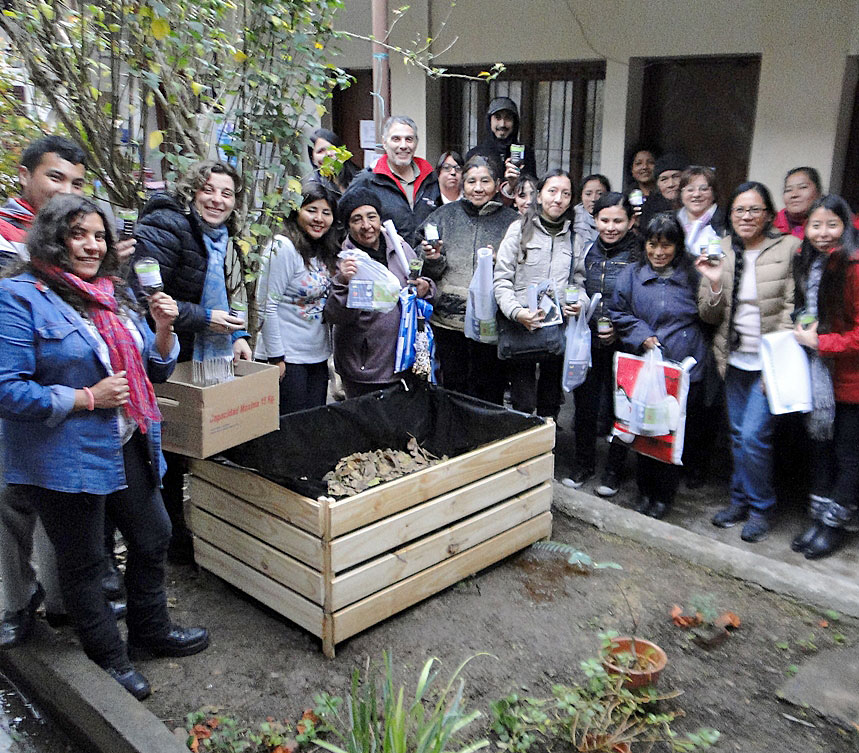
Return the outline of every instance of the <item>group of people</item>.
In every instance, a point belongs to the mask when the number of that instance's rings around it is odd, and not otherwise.
[[[662,358],[678,362],[692,356],[683,465],[687,485],[700,487],[707,473],[709,430],[726,410],[733,458],[730,504],[713,516],[714,526],[743,524],[742,539],[757,542],[769,533],[775,506],[773,440],[779,419],[770,413],[761,376],[761,337],[776,330],[791,330],[809,357],[815,402],[800,438],[813,458],[809,524],[791,544],[808,558],[824,557],[838,547],[856,521],[859,486],[859,240],[853,215],[842,198],[824,194],[815,169],[792,169],[784,184],[785,209],[777,213],[769,189],[754,180],[737,185],[724,208],[717,205],[714,169],[689,164],[681,155],[639,150],[632,156],[628,190],[615,192],[604,175],[588,175],[575,187],[569,174],[556,168],[537,178],[532,148],[517,143],[519,116],[514,102],[502,97],[489,104],[484,139],[464,156],[448,150],[433,164],[416,156],[419,132],[410,117],[391,116],[382,130],[384,154],[371,169],[328,169],[339,137],[323,128],[312,133],[307,151],[313,167],[297,207],[264,250],[257,295],[260,328],[253,351],[243,318],[232,315],[224,268],[242,191],[242,178],[231,165],[215,160],[199,162],[181,176],[172,192],[153,195],[140,213],[133,239],[117,242],[104,210],[84,196],[86,156],[72,143],[57,137],[42,138],[23,153],[20,170],[21,196],[0,207],[0,396],[6,485],[0,505],[0,559],[3,605],[0,648],[25,641],[42,601],[56,622],[71,621],[87,654],[139,699],[147,696],[150,686],[130,662],[130,652],[185,657],[208,647],[207,630],[172,625],[166,609],[165,562],[192,559],[191,537],[183,516],[185,460],[160,449],[160,418],[151,383],[168,379],[175,364],[203,354],[268,361],[279,369],[281,414],[326,404],[331,357],[348,399],[412,378],[395,367],[401,304],[386,312],[350,308],[348,287],[361,266],[352,252],[360,250],[431,306],[438,380],[445,388],[556,420],[563,402],[563,355],[552,350],[527,360],[500,360],[496,346],[465,337],[468,292],[481,248],[493,252],[493,292],[502,324],[529,338],[541,330],[546,311],[532,305],[532,289],[547,281],[566,321],[580,317],[599,294],[591,322],[591,367],[575,393],[574,455],[565,485],[578,488],[596,477],[597,442],[611,420],[615,353],[659,351]],[[637,456],[638,512],[658,519],[670,513],[682,468]],[[595,492],[611,498],[623,481],[628,445],[614,436]],[[146,295],[130,263],[144,258],[159,262],[163,290]],[[111,583],[114,529],[129,545],[123,589]],[[116,627],[123,615],[128,623],[127,642]]]

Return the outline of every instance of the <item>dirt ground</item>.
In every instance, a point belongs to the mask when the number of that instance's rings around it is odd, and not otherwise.
[[[600,570],[589,576],[576,574],[563,560],[526,550],[337,646],[336,660],[325,659],[317,639],[210,574],[185,567],[171,569],[169,589],[175,622],[209,626],[214,640],[208,652],[183,660],[157,660],[139,663],[156,690],[146,705],[170,727],[180,726],[185,714],[202,706],[213,706],[242,720],[297,719],[318,690],[344,695],[351,672],[368,658],[379,661],[385,648],[393,651],[394,667],[410,689],[424,661],[433,655],[442,659],[444,678],[464,659],[481,651],[490,653],[471,662],[465,672],[470,708],[484,712],[483,718],[469,729],[475,737],[488,727],[489,702],[514,690],[542,696],[556,682],[582,678],[578,662],[597,653],[599,632],[610,628],[625,634],[631,630],[630,616],[618,586],[623,588],[639,621],[638,635],[656,641],[666,650],[670,663],[659,685],[684,691],[676,701],[687,713],[676,725],[682,731],[710,725],[723,733],[715,750],[748,753],[841,753],[859,749],[859,735],[776,700],[775,691],[809,651],[831,649],[854,652],[859,638],[859,622],[841,617],[820,628],[821,613],[784,598],[612,536],[557,514],[552,538],[578,546],[597,560],[619,562],[624,570]],[[743,625],[720,647],[708,651],[689,642],[686,633],[673,625],[669,613],[673,603],[685,604],[695,594],[712,594],[718,607],[739,614]],[[810,727],[785,718],[784,713],[808,722]]]

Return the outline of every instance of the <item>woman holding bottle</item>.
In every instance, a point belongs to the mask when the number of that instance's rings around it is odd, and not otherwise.
[[[335,272],[339,246],[333,226],[337,205],[334,194],[320,183],[310,182],[304,186],[300,207],[287,218],[282,232],[276,235],[264,252],[263,265],[258,290],[261,328],[255,356],[278,366],[280,383],[280,415],[325,405],[327,399],[328,377],[327,361],[332,352],[329,326],[322,318],[332,276]]]

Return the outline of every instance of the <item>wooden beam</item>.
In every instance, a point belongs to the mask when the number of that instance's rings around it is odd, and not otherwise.
[[[202,540],[198,539],[195,543],[195,559],[198,564],[289,619],[317,637],[321,637],[323,617],[322,609],[289,589]]]
[[[318,605],[323,606],[324,592],[323,574],[319,572],[220,519],[213,516],[197,506],[192,506],[189,520],[197,540],[201,540],[229,554],[245,564],[264,574]]]
[[[191,492],[192,504],[204,510],[253,536],[290,555],[321,572],[323,568],[323,544],[322,540],[247,502],[222,489],[212,485],[198,477],[191,476]]]
[[[317,501],[292,491],[269,480],[251,471],[232,467],[210,461],[193,459],[191,463],[191,473],[196,476],[308,532],[320,537],[323,533],[321,506]]]
[[[552,516],[550,512],[546,512],[520,525],[364,599],[344,609],[334,613],[334,639],[337,643],[440,591],[466,577],[512,554],[534,542],[551,534]]]
[[[553,477],[553,454],[547,453],[459,488],[331,541],[331,564],[334,572],[338,573],[381,554],[513,496]]]
[[[331,605],[335,611],[378,591],[386,584],[393,584],[502,533],[539,514],[551,510],[552,490],[550,481],[545,483],[456,524],[335,577],[331,585],[332,594]]]
[[[335,538],[386,517],[528,459],[551,451],[554,447],[555,425],[551,420],[542,425],[489,444],[440,464],[387,483],[353,496],[338,501],[331,505],[331,535]]]

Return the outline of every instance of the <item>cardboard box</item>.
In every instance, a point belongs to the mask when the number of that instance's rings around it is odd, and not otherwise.
[[[162,445],[164,450],[200,459],[208,457],[247,441],[279,429],[279,387],[277,366],[242,360],[235,365],[236,380],[203,388],[192,383],[192,362],[178,363],[169,381],[154,386],[162,416]]]

